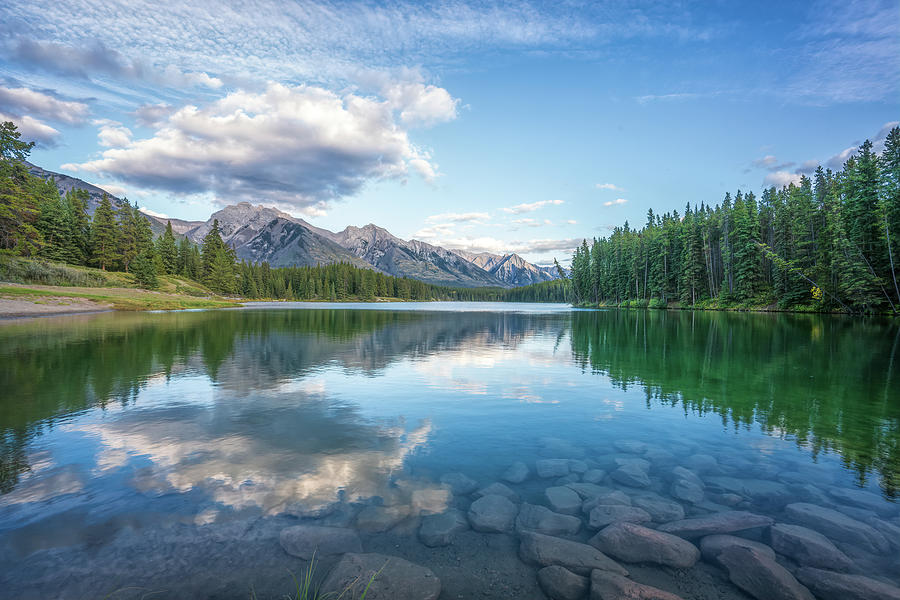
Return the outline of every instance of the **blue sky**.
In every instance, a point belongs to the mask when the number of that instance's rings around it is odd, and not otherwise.
[[[536,262],[565,261],[579,240],[603,235],[626,220],[642,225],[648,212],[682,211],[685,203],[718,202],[725,193],[787,184],[820,164],[837,168],[865,137],[877,141],[900,116],[900,5],[896,1],[846,2],[437,2],[153,2],[65,0],[51,5],[27,0],[0,5],[0,118],[14,120],[27,137],[38,142],[32,162],[100,184],[154,212],[180,218],[203,219],[222,206],[244,200],[274,206],[332,230],[374,222],[400,236],[473,251],[515,251]]]

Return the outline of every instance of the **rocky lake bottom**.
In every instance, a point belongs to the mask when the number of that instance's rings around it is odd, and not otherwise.
[[[646,324],[626,316],[584,317],[535,309],[531,312],[354,315],[292,314],[235,311],[226,317],[205,313],[130,317],[95,315],[82,321],[90,330],[62,321],[0,331],[0,348],[21,362],[4,380],[38,408],[51,399],[49,413],[23,416],[4,404],[4,491],[0,497],[0,598],[285,598],[309,572],[315,587],[332,598],[403,599],[505,598],[569,600],[900,599],[900,505],[894,497],[897,397],[891,393],[894,372],[875,362],[833,373],[818,360],[832,351],[816,344],[845,335],[872,346],[892,338],[879,329],[868,339],[858,330],[800,319],[768,339],[810,340],[791,361],[783,355],[733,365],[736,350],[709,354],[727,325],[732,350],[747,326],[755,343],[771,322],[707,319],[678,350],[692,366],[647,363]],[[687,338],[683,320],[649,324],[664,337],[650,342],[656,348]],[[83,375],[58,386],[28,370],[43,363]],[[863,388],[886,412],[871,422],[872,406],[854,400],[831,404]],[[878,438],[838,433],[879,424]],[[78,348],[78,364],[61,364],[59,352]],[[60,406],[73,389],[85,399],[82,404]],[[147,356],[127,354],[140,341]],[[237,331],[223,344],[220,331]]]

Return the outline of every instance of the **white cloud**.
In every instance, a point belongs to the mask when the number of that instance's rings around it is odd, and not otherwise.
[[[773,186],[779,189],[790,184],[798,184],[802,176],[801,174],[784,171],[775,171],[766,175],[764,179],[764,184],[767,188]]]
[[[106,149],[100,158],[79,165],[83,171],[111,176],[136,186],[185,194],[212,192],[219,201],[279,202],[299,210],[324,209],[324,202],[356,193],[367,181],[405,177],[411,168],[429,181],[438,174],[429,154],[415,147],[393,117],[392,107],[384,101],[351,93],[340,95],[313,85],[290,87],[272,82],[263,93],[236,91],[204,107],[188,105],[167,116],[150,138],[131,141],[126,147]]]
[[[92,124],[100,126],[98,133],[98,140],[100,145],[107,148],[123,148],[131,144],[133,134],[128,128],[121,125],[120,123],[106,119],[94,120]]]
[[[457,107],[460,101],[452,97],[446,89],[432,85],[426,85],[420,82],[396,82],[387,86],[381,91],[384,98],[398,111],[401,122],[411,126],[428,126],[443,122],[451,121],[457,117]]]
[[[490,219],[489,213],[481,212],[471,212],[467,213],[444,213],[428,216],[425,221],[429,223],[444,222],[458,223],[463,222],[479,222],[486,221]]]
[[[604,202],[603,205],[607,207],[624,204],[628,202],[628,200],[623,198],[617,198],[616,200],[612,201]]]
[[[0,107],[11,112],[27,115],[33,118],[40,118],[58,121],[68,124],[80,124],[87,116],[89,110],[88,105],[80,102],[61,100],[45,93],[23,87],[13,88],[0,86]]]
[[[20,139],[24,141],[34,141],[37,145],[51,146],[55,145],[60,135],[59,131],[43,122],[26,115],[20,116],[0,112],[0,122],[10,121],[14,123],[21,135]]]
[[[767,155],[762,158],[752,161],[752,166],[759,168],[767,168],[773,165],[777,164],[777,157],[773,155]]]
[[[652,102],[659,101],[667,102],[668,101],[682,101],[699,98],[703,96],[702,94],[694,93],[669,93],[671,94],[653,95],[645,95],[636,97],[635,100],[642,105]]]
[[[159,212],[154,211],[146,207],[141,207],[139,210],[143,213],[152,216],[163,219],[170,219],[169,215]]]
[[[515,214],[520,214],[534,211],[549,205],[560,205],[565,202],[562,200],[556,199],[554,200],[546,200],[529,203],[520,204],[512,207],[503,208],[502,210],[508,213]]]
[[[596,188],[602,190],[606,190],[618,192],[623,192],[624,189],[614,184],[610,183],[599,183],[595,185]]]
[[[577,221],[573,219],[568,219],[570,220],[566,220],[566,223],[570,225],[576,225],[577,223]]]

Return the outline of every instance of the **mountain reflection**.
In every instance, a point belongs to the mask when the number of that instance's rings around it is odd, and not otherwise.
[[[131,485],[146,494],[199,491],[217,504],[237,509],[254,507],[268,513],[291,509],[291,502],[314,508],[343,499],[387,497],[398,492],[387,484],[409,455],[424,448],[433,434],[431,422],[371,421],[351,402],[343,402],[316,383],[316,372],[336,366],[367,379],[404,360],[432,369],[454,353],[489,364],[493,353],[536,339],[549,348],[570,348],[574,366],[606,375],[620,389],[644,388],[648,409],[720,414],[724,425],[742,429],[756,424],[769,435],[792,438],[815,453],[837,451],[862,482],[875,471],[887,496],[895,496],[900,460],[900,378],[897,372],[900,332],[896,323],[834,317],[643,311],[576,312],[556,314],[431,312],[315,309],[100,315],[4,324],[0,329],[0,488],[7,503],[16,502],[18,481],[46,472],[28,446],[38,435],[56,429],[96,440],[98,449],[92,473],[106,475],[129,467]],[[503,398],[565,405],[566,394],[579,393],[561,386],[558,397],[538,397],[511,373]],[[180,383],[173,390],[203,389],[203,402],[193,397],[159,399],[169,380]],[[461,394],[486,394],[487,387],[477,380],[454,383]],[[108,419],[74,419],[92,409],[102,409]],[[153,399],[153,416],[131,408],[142,409]],[[67,470],[66,481],[81,481]]]

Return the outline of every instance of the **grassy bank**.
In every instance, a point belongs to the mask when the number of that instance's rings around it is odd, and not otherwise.
[[[48,307],[45,311],[37,310],[35,314],[54,312],[52,308],[76,304],[86,310],[97,309],[109,309],[134,311],[147,310],[169,310],[230,307],[238,304],[236,300],[219,297],[196,282],[173,276],[159,276],[159,288],[151,291],[137,288],[133,275],[120,272],[109,272],[94,268],[0,255],[0,300],[24,301]]]
[[[851,314],[840,311],[827,310],[815,305],[801,305],[788,308],[781,308],[773,301],[756,300],[742,303],[722,301],[718,299],[709,299],[698,303],[684,305],[678,302],[664,303],[658,300],[636,300],[626,301],[618,304],[605,302],[575,304],[579,308],[604,308],[637,309],[684,310],[743,312],[751,312],[810,313],[833,314]]]

